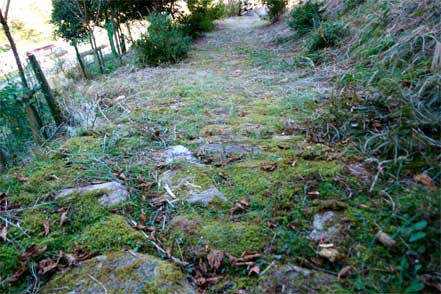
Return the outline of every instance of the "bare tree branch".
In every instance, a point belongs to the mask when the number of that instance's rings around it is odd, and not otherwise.
[[[4,16],[4,18],[7,22],[8,15],[10,4],[10,0],[7,0],[6,2],[6,6]]]

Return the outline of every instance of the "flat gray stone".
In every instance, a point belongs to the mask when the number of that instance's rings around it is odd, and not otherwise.
[[[331,275],[288,264],[277,267],[277,266],[259,279],[257,286],[248,293],[258,293],[271,294],[275,293],[294,294],[307,294],[330,293],[344,293],[342,289],[337,282],[337,278]]]
[[[104,183],[85,186],[81,187],[65,189],[55,194],[54,197],[56,199],[70,195],[74,193],[78,193],[83,196],[86,193],[103,191],[104,193],[98,201],[100,204],[107,207],[119,204],[127,200],[129,194],[127,188],[123,185],[117,182],[113,181]]]
[[[86,261],[75,267],[60,273],[56,273],[54,277],[41,289],[41,293],[53,293],[86,294],[104,293],[104,287],[108,293],[130,293],[134,294],[151,293],[156,293],[155,290],[161,293],[182,294],[191,294],[196,293],[196,289],[187,281],[186,276],[179,267],[173,264],[152,256],[138,253],[120,252],[110,252],[105,255],[99,256]]]
[[[229,201],[227,199],[217,188],[214,187],[199,193],[195,193],[187,199],[188,202],[194,204],[200,204],[204,206],[208,206],[209,203],[215,200],[219,200],[223,202]]]
[[[278,141],[286,141],[291,139],[295,137],[296,136],[290,135],[273,135],[272,139]]]
[[[337,214],[333,211],[328,211],[314,215],[312,231],[309,235],[310,240],[318,241],[322,239],[326,239],[326,240],[334,238],[338,232],[338,227],[334,224]]]
[[[294,135],[303,134],[307,131],[306,130],[305,126],[302,125],[296,121],[291,119],[288,119],[283,122],[283,124],[282,129],[284,134],[287,135]]]
[[[186,161],[192,163],[196,163],[198,162],[196,158],[195,158],[190,150],[184,146],[180,145],[176,145],[178,146],[170,146],[165,152],[165,163],[168,164],[172,163],[173,161],[180,160]]]
[[[210,144],[205,144],[200,147],[199,146],[198,153],[200,153],[210,155],[216,155],[216,154],[221,156],[232,155],[245,155],[249,153],[258,153],[258,149],[254,147],[239,145],[234,144],[208,143]]]

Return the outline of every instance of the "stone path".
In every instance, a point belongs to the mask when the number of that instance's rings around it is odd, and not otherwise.
[[[314,216],[304,204],[309,201],[298,202],[298,195],[303,195],[305,184],[313,191],[319,187],[318,177],[322,180],[330,179],[341,170],[340,162],[326,159],[327,149],[320,145],[310,146],[305,135],[303,120],[314,112],[314,100],[329,94],[329,86],[310,72],[299,69],[281,67],[280,59],[289,60],[291,52],[275,44],[276,37],[287,33],[284,25],[270,26],[256,16],[225,19],[217,23],[217,29],[197,42],[188,59],[174,66],[144,69],[129,73],[123,69],[107,78],[88,87],[87,94],[99,90],[101,96],[118,99],[117,107],[106,110],[108,120],[118,127],[114,132],[119,140],[133,140],[124,147],[132,152],[124,162],[129,168],[148,168],[150,175],[155,175],[158,184],[154,193],[158,197],[141,203],[142,211],[151,211],[151,220],[160,217],[160,223],[165,232],[161,242],[170,248],[166,255],[173,255],[192,263],[195,268],[211,248],[238,256],[247,251],[254,251],[264,255],[262,266],[268,266],[277,255],[284,256],[295,263],[296,251],[291,257],[289,240],[275,233],[278,227],[287,237],[297,225],[301,229],[296,233],[308,246],[298,250],[305,250],[318,242],[335,236],[337,229],[332,222],[333,212]],[[258,292],[269,293],[275,289],[287,289],[292,293],[307,293],[308,289],[317,291],[336,282],[332,277],[294,266],[283,266],[277,262],[269,273],[271,280],[260,279]],[[100,287],[76,268],[50,283],[48,287],[71,276],[79,278],[70,284],[74,293],[95,290]],[[255,277],[225,274],[224,282],[212,286],[226,293],[234,293],[240,279],[251,279],[246,283],[255,284]],[[132,266],[129,275],[147,274],[141,267],[149,266],[156,267],[162,264],[151,257],[131,257],[126,253],[118,253],[125,262],[138,264],[137,258],[146,259],[148,263],[139,267]],[[160,285],[161,290],[171,293],[191,293],[195,290],[180,278]],[[116,289],[128,282],[118,276],[104,276],[98,271],[102,282],[110,289]],[[105,257],[88,261],[85,266],[114,268],[114,262]],[[83,193],[83,189],[72,189],[60,192],[59,196],[76,192]],[[170,205],[174,211],[169,217],[161,205]],[[139,201],[140,192],[131,194],[132,201]],[[139,285],[129,283],[128,287],[143,288]],[[304,279],[308,287],[299,287]],[[174,291],[177,282],[183,287]],[[119,99],[125,90],[124,99]]]

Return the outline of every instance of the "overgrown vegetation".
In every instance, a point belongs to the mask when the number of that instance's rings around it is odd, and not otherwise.
[[[374,4],[366,3],[362,8],[380,11],[378,15],[367,19],[350,43],[352,47],[346,46],[341,50],[350,49],[350,59],[356,61],[354,68],[339,78],[338,82],[341,92],[329,102],[329,111],[322,112],[320,120],[324,120],[325,124],[332,125],[325,136],[332,141],[341,140],[354,135],[361,139],[359,149],[369,157],[378,158],[378,169],[390,169],[403,174],[426,171],[436,178],[440,176],[437,165],[439,161],[438,153],[441,146],[440,128],[439,128],[441,104],[440,86],[441,81],[437,65],[432,63],[436,58],[439,34],[436,18],[441,15],[441,11],[435,5],[433,1],[426,1],[419,3],[415,12],[406,12],[406,8],[410,3],[406,1],[395,5],[383,3]],[[398,22],[403,21],[403,13],[408,17],[416,20],[408,24],[398,23],[406,30],[390,29]],[[419,25],[423,21],[430,29],[419,33]],[[334,38],[339,40],[343,33],[334,33]],[[357,21],[355,17],[348,21]]]
[[[144,65],[151,65],[156,66],[160,64],[175,63],[186,57],[191,45],[191,38],[185,34],[181,26],[173,23],[170,16],[166,14],[153,14],[148,17],[149,25],[147,34],[143,34],[140,39],[135,42],[134,45],[138,58],[139,62]]]
[[[180,16],[178,20],[183,26],[184,32],[193,38],[199,37],[202,33],[211,31],[214,29],[214,25],[213,21],[224,16],[226,12],[224,4],[221,2],[216,2],[212,0],[190,0],[187,2],[189,13],[184,15]]]
[[[287,4],[287,0],[265,0],[263,3],[267,5],[269,11],[268,12],[268,16],[271,22],[275,22],[279,20],[280,16],[282,15],[285,10]]]
[[[290,18],[288,22],[289,26],[296,30],[301,35],[305,34],[319,27],[322,19],[321,13],[322,5],[318,2],[313,1],[309,1],[304,4],[297,6],[292,10],[290,14]]]
[[[309,38],[307,42],[307,46],[310,51],[315,51],[326,48],[335,46],[342,42],[348,33],[349,28],[345,24],[338,22],[322,22],[319,27],[315,30],[313,32]]]

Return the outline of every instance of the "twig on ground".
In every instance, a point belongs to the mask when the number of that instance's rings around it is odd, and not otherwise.
[[[89,278],[96,282],[97,283],[103,288],[104,292],[104,294],[107,294],[107,289],[102,282],[101,282],[94,277],[92,275],[88,274]]]
[[[168,185],[169,184],[164,184],[164,188],[169,195],[173,198],[175,199],[177,198],[175,194],[173,192]]]
[[[259,275],[259,276],[263,276],[269,269],[275,265],[275,261],[273,260]]]

